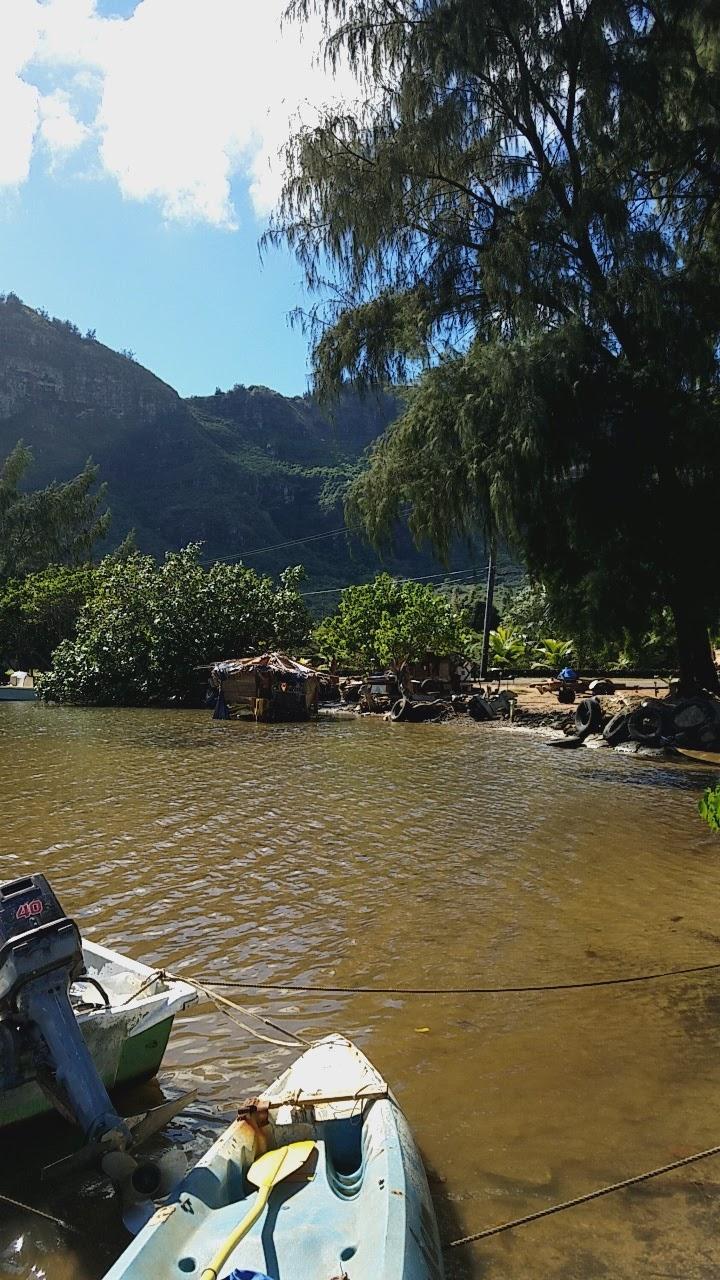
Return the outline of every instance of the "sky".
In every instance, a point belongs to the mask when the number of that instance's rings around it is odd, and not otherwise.
[[[281,148],[299,119],[311,124],[323,104],[357,92],[347,70],[332,79],[319,58],[320,28],[280,23],[286,0],[0,0],[0,292],[14,292],[30,305],[77,324],[111,347],[133,351],[137,359],[183,394],[209,394],[236,384],[266,384],[288,395],[308,390],[308,340],[287,318],[294,307],[308,304],[300,267],[287,250],[267,250],[261,259],[257,245],[282,183]]]

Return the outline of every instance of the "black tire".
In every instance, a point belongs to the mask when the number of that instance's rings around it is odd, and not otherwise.
[[[422,680],[420,687],[420,692],[424,694],[442,692],[442,683],[438,680],[434,678],[427,678]]]
[[[575,690],[569,687],[563,687],[559,689],[557,696],[559,704],[574,704],[576,696]]]
[[[586,730],[585,732],[547,741],[544,745],[558,749],[573,749],[582,746],[588,734]]]
[[[410,718],[418,722],[430,722],[445,718],[445,716],[452,713],[449,703],[441,699],[435,699],[434,701],[425,703],[417,703],[411,710],[411,714]]]
[[[602,735],[605,740],[612,748],[629,739],[628,716],[628,712],[619,712],[610,719],[603,729]]]
[[[628,720],[629,738],[645,746],[661,746],[666,727],[667,719],[665,709],[658,703],[646,699],[639,707],[629,713]]]
[[[468,700],[467,707],[467,712],[476,722],[483,722],[494,718],[492,710],[485,699],[478,695],[474,695]]]
[[[615,693],[615,685],[610,679],[596,679],[591,682],[589,686],[589,692],[593,695],[609,695]]]
[[[398,722],[408,719],[409,715],[409,703],[407,698],[403,697],[396,701],[392,707],[390,713],[391,721]]]
[[[589,733],[598,733],[602,726],[602,711],[599,703],[595,697],[582,699],[578,705],[575,714],[575,724],[578,732],[585,731]]]
[[[715,715],[715,710],[713,705],[708,699],[688,699],[680,703],[668,708],[673,727],[678,734],[688,732],[697,734],[714,723]]]

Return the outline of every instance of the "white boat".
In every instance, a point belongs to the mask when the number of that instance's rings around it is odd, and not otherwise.
[[[34,677],[27,672],[18,670],[11,673],[9,683],[5,685],[0,685],[0,701],[33,701],[37,699],[37,691],[34,686]]]
[[[183,981],[167,978],[161,973],[84,938],[82,947],[87,977],[76,981],[70,989],[71,1003],[81,1031],[102,1081],[107,1088],[151,1078],[156,1074],[163,1057],[175,1015],[198,999],[196,989]],[[0,1129],[52,1111],[52,1104],[31,1075],[24,1082],[9,1088],[0,1088]]]

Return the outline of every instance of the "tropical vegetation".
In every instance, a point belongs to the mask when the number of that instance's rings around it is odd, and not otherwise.
[[[53,650],[64,640],[74,636],[78,616],[95,588],[95,569],[92,565],[71,566],[55,564],[25,577],[11,579],[0,588],[0,669],[5,667],[45,670],[51,663]]]
[[[720,9],[704,0],[389,0],[291,0],[290,13],[301,23],[316,15],[325,23],[327,60],[350,63],[365,88],[364,102],[330,109],[290,140],[281,205],[269,236],[294,248],[310,285],[331,300],[313,312],[315,384],[328,397],[349,381],[371,386],[414,381],[404,413],[372,451],[369,467],[351,488],[349,511],[376,541],[388,538],[407,512],[414,535],[446,553],[454,537],[499,530],[544,588],[559,624],[593,638],[637,641],[663,612],[670,614],[683,683],[719,688],[707,635],[720,619],[720,574],[707,574],[707,553],[717,542],[716,500],[720,479],[718,400],[720,337]]]
[[[77,617],[74,637],[63,640],[54,651],[51,669],[42,680],[42,694],[47,700],[102,705],[143,705],[184,699],[192,688],[194,669],[215,660],[274,648],[293,649],[302,644],[310,630],[310,618],[299,591],[303,570],[289,567],[275,580],[239,564],[215,563],[209,568],[202,567],[199,545],[191,545],[178,552],[167,553],[162,563],[138,552],[104,558],[94,570],[92,592]]]
[[[712,788],[706,789],[698,805],[700,815],[706,822],[711,831],[720,833],[720,782]]]
[[[349,587],[342,591],[336,611],[318,624],[313,635],[313,646],[326,659],[359,664],[366,669],[374,665],[400,667],[406,662],[420,659],[430,653],[445,655],[464,651],[469,638],[460,618],[445,595],[428,585],[410,581],[400,581],[383,572],[368,584]]]

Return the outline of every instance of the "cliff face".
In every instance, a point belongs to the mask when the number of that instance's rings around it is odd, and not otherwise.
[[[132,359],[111,350],[66,322],[48,319],[10,295],[0,305],[0,459],[22,438],[34,451],[35,462],[27,483],[34,487],[76,474],[91,455],[107,485],[113,520],[110,544],[115,545],[134,527],[139,546],[158,555],[191,541],[203,541],[208,556],[233,555],[335,529],[343,523],[341,510],[327,511],[320,507],[320,494],[337,483],[392,418],[397,406],[388,396],[377,402],[344,397],[330,420],[310,397],[286,398],[264,387],[237,387],[228,392],[183,401],[174,390]],[[371,572],[380,562],[367,547],[334,537],[249,558],[249,564],[275,571],[287,563],[304,562],[314,585],[343,583]],[[429,565],[406,541],[390,565],[406,571]]]

